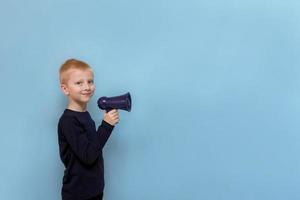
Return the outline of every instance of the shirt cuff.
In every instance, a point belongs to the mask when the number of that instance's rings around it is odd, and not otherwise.
[[[102,120],[102,122],[100,126],[101,126],[106,129],[110,131],[112,131],[114,127],[114,126],[106,122],[107,121]]]

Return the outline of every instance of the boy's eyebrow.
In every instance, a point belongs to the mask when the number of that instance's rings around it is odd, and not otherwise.
[[[73,81],[75,82],[83,82],[85,80],[83,79],[79,79],[77,80]],[[88,79],[88,81],[94,81],[94,79]]]

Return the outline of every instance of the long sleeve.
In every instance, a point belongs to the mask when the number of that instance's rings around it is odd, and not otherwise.
[[[94,163],[97,159],[101,153],[101,151],[110,136],[114,126],[110,125],[103,120],[97,131],[84,127],[78,122],[76,118],[72,117],[64,117],[61,122],[61,130],[65,138],[71,149],[78,158],[84,163],[89,165]],[[90,134],[91,138],[87,135]]]
[[[111,125],[103,120],[102,121],[102,122],[100,126],[99,125],[97,132],[98,138],[100,145],[100,147],[102,150],[105,145],[110,136],[112,131],[114,127],[114,126]]]

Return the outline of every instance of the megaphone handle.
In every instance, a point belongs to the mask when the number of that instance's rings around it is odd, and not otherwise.
[[[107,108],[106,110],[105,108],[106,112],[108,112],[112,110],[112,108]]]

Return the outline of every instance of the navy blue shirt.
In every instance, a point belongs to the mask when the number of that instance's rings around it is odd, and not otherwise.
[[[111,125],[103,120],[97,131],[95,124],[88,111],[82,112],[74,111],[66,108],[59,120],[58,127],[58,137],[60,156],[65,168],[62,184],[62,200],[81,200],[93,197],[103,192],[104,186],[104,166],[102,153],[102,149],[110,136],[114,126]]]

